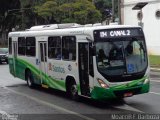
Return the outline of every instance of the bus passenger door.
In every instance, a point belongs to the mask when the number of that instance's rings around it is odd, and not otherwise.
[[[79,62],[79,78],[80,82],[81,94],[86,96],[90,96],[90,92],[89,81],[89,44],[87,43],[79,43],[78,48],[79,60],[78,58]]]
[[[16,75],[16,65],[17,53],[17,42],[14,41],[13,44],[13,65],[14,73],[13,73],[15,77]]]
[[[45,42],[39,42],[39,51],[38,49],[39,55],[39,68],[40,72],[41,84],[43,85],[47,85],[46,78],[45,77],[47,73],[47,43]]]

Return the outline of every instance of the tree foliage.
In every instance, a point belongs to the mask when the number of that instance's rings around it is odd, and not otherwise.
[[[102,15],[102,20],[106,20],[104,19],[109,18],[111,17],[111,13],[110,15],[112,7],[112,1],[110,0],[95,0],[95,5],[98,10],[100,10],[100,11]]]
[[[92,3],[92,2],[85,0],[67,0],[69,1],[63,0],[45,0],[45,2],[36,6],[35,9],[35,13],[36,13],[44,19],[46,23],[52,23],[54,22],[59,23],[63,23],[74,22],[82,24],[91,23],[100,22],[101,20],[101,14]]]
[[[34,25],[43,24],[65,23],[74,22],[82,24],[101,22],[102,20],[106,19],[107,15],[105,10],[107,9],[111,9],[111,0],[94,0],[94,4],[92,0],[0,0],[0,30],[2,31],[6,30],[11,31],[11,29],[16,27],[17,25],[21,29],[29,28]],[[18,10],[13,10],[13,9],[17,9]]]
[[[19,12],[15,10],[14,12],[14,9],[16,9],[20,8],[20,1],[18,0],[0,0],[0,32],[4,31],[8,31],[11,30],[12,27],[16,25],[17,22],[19,22],[19,16],[20,18],[19,13]]]
[[[35,7],[35,11],[33,12],[37,13],[37,15],[43,18],[45,22],[46,23],[50,23],[50,22],[56,14],[57,10],[58,10],[58,6],[56,5],[58,5],[56,1],[54,0],[46,0],[44,3],[36,5]]]
[[[19,23],[19,13],[16,11],[10,11],[16,9],[20,7],[20,3],[19,0],[0,0],[0,46],[7,46],[7,35],[9,31],[11,31],[12,28],[18,23]]]

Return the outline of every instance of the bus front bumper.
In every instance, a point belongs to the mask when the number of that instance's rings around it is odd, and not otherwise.
[[[91,98],[98,100],[102,100],[103,101],[109,99],[115,99],[119,98],[130,97],[134,95],[146,93],[150,92],[149,91],[150,86],[149,83],[144,84],[139,86],[129,87],[128,88],[126,87],[127,88],[123,87],[118,89],[113,88],[115,87],[111,88],[113,87],[107,89],[100,87],[94,87],[94,88],[91,93]]]

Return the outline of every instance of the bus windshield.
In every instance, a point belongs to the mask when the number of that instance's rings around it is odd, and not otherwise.
[[[96,53],[97,67],[99,72],[106,76],[113,76],[130,75],[144,71],[147,67],[148,63],[147,59],[147,55],[145,43],[144,38],[132,37],[129,37],[125,38],[120,38],[112,39],[105,41],[101,42],[97,42],[95,43],[96,49]]]

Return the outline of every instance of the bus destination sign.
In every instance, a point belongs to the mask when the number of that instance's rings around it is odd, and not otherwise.
[[[108,36],[113,37],[117,36],[116,37],[120,36],[118,37],[125,36],[130,36],[131,35],[131,31],[129,30],[113,30],[109,32],[105,31],[101,31],[100,33],[100,37],[103,38]]]
[[[134,28],[136,29],[110,29],[100,30],[94,31],[94,37],[99,39],[110,38],[124,37],[128,37],[141,36],[143,35],[142,29],[138,28]]]

